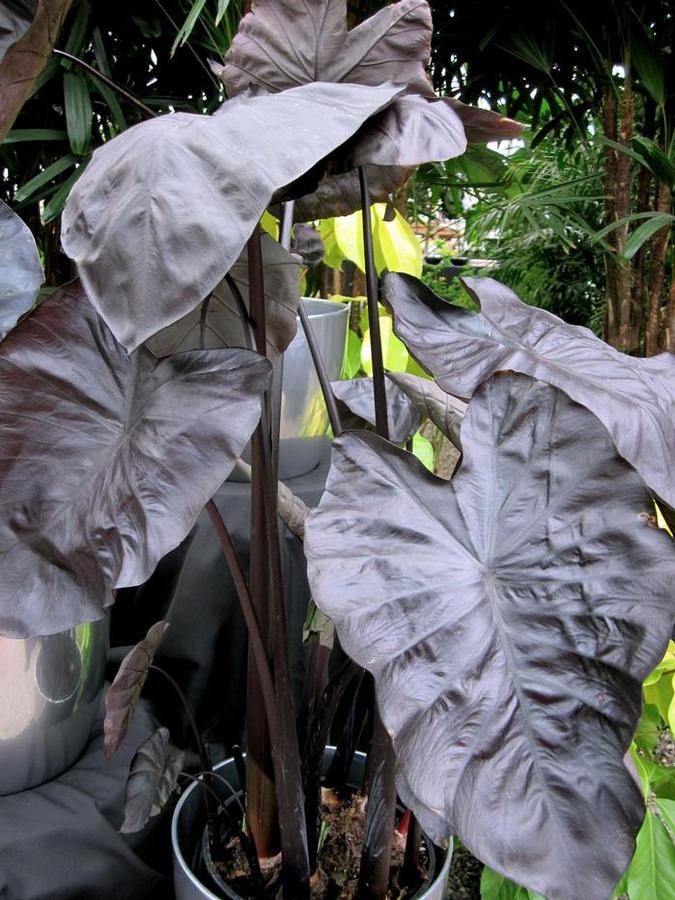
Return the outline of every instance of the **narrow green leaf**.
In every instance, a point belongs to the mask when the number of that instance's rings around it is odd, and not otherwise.
[[[72,151],[78,155],[86,155],[89,151],[90,145],[93,113],[88,82],[80,73],[70,72],[64,72],[64,96],[66,120],[69,140]]]
[[[635,853],[627,872],[627,888],[631,900],[675,900],[675,847],[669,838],[667,831],[658,819],[651,811],[647,810],[644,821],[637,838]]]
[[[631,224],[637,221],[654,218],[663,214],[649,210],[648,212],[630,214],[615,221],[604,227],[591,235],[591,243],[596,243],[600,241],[610,233],[625,224]]]
[[[84,46],[90,14],[90,7],[88,2],[83,2],[77,5],[77,11],[72,23],[64,49],[64,50],[72,55],[79,56]],[[68,63],[69,66],[74,64]]]
[[[72,154],[68,154],[49,166],[43,171],[20,187],[17,191],[15,197],[16,202],[20,203],[29,198],[54,178],[56,178],[75,163],[77,158]]]
[[[187,16],[185,21],[179,30],[177,34],[171,49],[171,55],[173,56],[176,50],[187,42],[202,11],[206,3],[206,0],[196,0]]]
[[[675,218],[672,214],[666,213],[661,213],[656,216],[648,220],[641,225],[632,233],[627,242],[621,258],[627,261],[633,258],[643,245],[658,231],[662,228],[671,225]]]
[[[669,186],[675,184],[675,166],[666,153],[652,140],[642,136],[635,136],[632,140],[632,147],[641,159],[645,167],[660,181]]]
[[[218,0],[217,14],[216,15],[215,24],[218,25],[223,18],[230,4],[230,0]]]
[[[45,206],[41,215],[41,220],[43,224],[47,224],[57,218],[62,212],[71,189],[84,171],[85,166],[81,165],[59,186]]]
[[[666,94],[665,85],[665,65],[659,44],[649,36],[643,24],[638,20],[631,32],[631,42],[632,60],[641,82],[644,87],[658,106],[664,107]]]
[[[428,439],[418,432],[413,437],[413,453],[418,460],[428,469],[433,472],[434,466],[434,453],[433,446]]]
[[[9,132],[3,143],[8,144],[35,141],[58,141],[67,140],[68,136],[65,131],[54,129],[46,129],[35,128],[31,129],[15,129]]]
[[[97,90],[105,100],[111,112],[117,130],[121,132],[126,129],[126,121],[119,101],[117,95],[108,86],[97,80],[94,83]],[[93,33],[94,50],[98,68],[105,75],[110,78],[111,76],[111,70],[109,61],[101,33],[97,26]]]

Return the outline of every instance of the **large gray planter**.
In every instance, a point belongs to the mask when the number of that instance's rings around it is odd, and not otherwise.
[[[182,796],[175,809],[172,822],[172,839],[175,900],[220,900],[223,896],[239,900],[239,896],[226,886],[209,888],[202,882],[210,878],[210,874],[204,874],[202,852],[205,823],[203,790],[199,784],[193,783]],[[443,900],[451,861],[451,851],[444,851],[430,845],[431,866],[433,877],[415,896],[415,900]],[[239,781],[234,760],[228,759],[217,766],[216,770],[228,781],[234,791],[239,791]],[[364,754],[356,753],[350,772],[350,784],[355,787],[362,783],[366,758]],[[326,771],[335,751],[335,747],[326,747],[323,764]],[[221,782],[213,786],[223,797],[228,791]],[[230,792],[229,796],[233,798],[234,794]]]
[[[31,788],[56,776],[71,766],[83,751],[89,739],[103,687],[108,646],[108,617],[97,622],[78,626],[66,632],[23,640],[0,636],[0,796]]]

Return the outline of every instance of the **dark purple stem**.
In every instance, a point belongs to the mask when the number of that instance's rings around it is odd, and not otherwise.
[[[389,434],[384,367],[379,319],[377,270],[375,265],[369,192],[366,169],[363,165],[358,168],[361,197],[366,284],[368,319],[370,336],[376,423],[377,434],[389,440]]]

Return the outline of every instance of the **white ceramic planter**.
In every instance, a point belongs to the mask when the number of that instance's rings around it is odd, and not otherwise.
[[[204,829],[204,805],[201,786],[195,783],[188,788],[179,801],[174,812],[172,823],[172,835],[174,890],[176,900],[222,900],[223,895],[234,900],[240,900],[239,895],[225,887],[220,889],[214,885],[210,888],[201,881],[211,877],[207,874],[203,874],[202,845]],[[434,847],[432,859],[433,879],[416,894],[414,900],[444,900],[446,885],[451,862],[451,851],[447,852]],[[227,779],[235,792],[239,790],[239,781],[234,760],[228,759],[217,766],[217,771]],[[350,782],[355,786],[361,783],[365,767],[365,754],[357,753],[350,771]],[[324,769],[328,766],[335,751],[335,747],[327,747],[324,759]],[[214,786],[218,792],[228,790],[221,784]]]

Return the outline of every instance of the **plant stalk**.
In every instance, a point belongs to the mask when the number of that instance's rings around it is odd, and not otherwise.
[[[376,698],[373,691],[373,735],[367,763],[367,793],[368,799],[363,848],[359,873],[358,900],[385,900],[388,890],[390,861],[396,810],[396,791],[394,778],[395,760],[392,743],[379,715]],[[376,421],[376,431],[382,438],[389,439],[389,433],[384,366],[379,322],[377,273],[375,264],[368,182],[365,166],[359,166],[361,197],[365,267]]]
[[[370,209],[370,199],[366,169],[361,165],[358,170],[361,195],[366,284],[368,319],[370,335],[376,424],[377,434],[389,440],[389,435],[384,368],[379,317],[378,300],[379,288],[374,256],[374,250]]]
[[[304,798],[287,647],[287,637],[277,511],[276,468],[273,449],[278,448],[278,435],[272,435],[269,396],[264,396],[260,423],[254,435],[252,447],[252,479],[251,590],[252,600],[260,618],[265,617],[265,625],[261,625],[273,658],[276,705],[281,725],[279,737],[270,733],[283,861],[283,887],[285,900],[304,900],[309,897],[309,867],[306,826],[303,818]],[[264,354],[266,346],[265,303],[260,228],[256,227],[248,244],[249,288],[249,304],[256,348]]]
[[[301,299],[298,306],[298,314],[307,342],[325,403],[332,431],[336,437],[342,430],[341,420],[336,401],[319,347],[312,326]],[[289,251],[291,242],[294,207],[294,200],[284,202],[280,231],[280,244]]]

